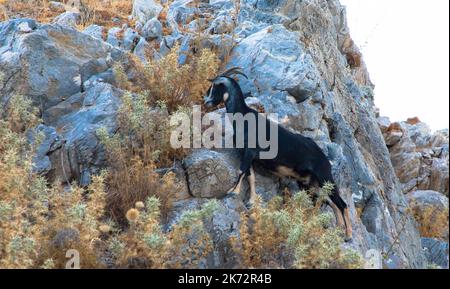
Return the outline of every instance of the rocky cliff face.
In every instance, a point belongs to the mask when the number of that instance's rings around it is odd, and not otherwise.
[[[164,34],[159,16],[163,7],[156,1],[134,1],[133,15],[137,20],[136,27],[118,27],[110,29],[105,40],[100,26],[89,26],[84,33],[74,30],[70,23],[40,24],[30,19],[11,20],[0,24],[0,103],[5,106],[13,94],[27,95],[40,107],[44,123],[37,128],[46,135],[35,159],[37,171],[54,179],[58,178],[64,181],[78,180],[82,184],[88,184],[91,176],[105,166],[104,151],[95,134],[97,128],[106,127],[110,133],[116,130],[116,115],[123,92],[116,87],[112,66],[114,62],[128,63],[128,52],[142,58],[149,50],[154,57],[165,55],[176,43],[180,43],[181,51],[189,51],[198,25],[204,26],[204,46],[218,48],[225,43],[236,43],[227,66],[241,66],[250,79],[239,79],[249,104],[262,106],[267,113],[278,113],[282,126],[315,139],[332,162],[335,180],[350,208],[355,233],[353,243],[347,244],[368,258],[374,255],[381,260],[375,267],[394,268],[424,268],[426,263],[417,224],[408,210],[409,206],[404,194],[417,189],[430,189],[448,194],[448,133],[438,133],[432,136],[421,125],[392,124],[378,117],[373,101],[373,87],[361,55],[350,36],[344,7],[336,0],[293,1],[289,0],[242,0],[238,10],[233,1],[212,0],[206,1],[176,0],[169,3],[165,24],[171,28],[171,34]],[[186,176],[186,186],[191,195],[176,200],[169,223],[177,219],[184,210],[199,207],[208,198],[221,198],[236,178],[238,159],[232,151],[197,150],[186,158],[177,170]],[[220,199],[220,207],[208,225],[215,244],[214,254],[205,264],[206,268],[233,267],[235,263],[229,241],[230,236],[238,236],[239,213],[246,209],[242,199]],[[266,200],[283,191],[286,186],[294,190],[296,185],[278,179],[257,168],[257,192]],[[121,38],[116,37],[119,30],[124,32]],[[186,61],[180,53],[180,62]],[[236,21],[230,16],[237,14]]]

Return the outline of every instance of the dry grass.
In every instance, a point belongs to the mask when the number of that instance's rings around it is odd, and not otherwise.
[[[417,205],[412,204],[411,206],[413,215],[419,225],[419,232],[422,237],[432,238],[436,238],[441,239],[446,231],[448,234],[449,224],[449,209],[442,210],[428,206],[421,208]]]
[[[109,28],[115,26],[121,27],[125,23],[132,27],[135,24],[127,18],[132,12],[132,0],[83,0],[82,2],[88,11],[90,11],[90,17],[83,20],[78,29],[83,29],[91,24],[97,24]],[[0,3],[0,21],[4,21],[11,18],[27,17],[35,19],[41,23],[49,23],[58,15],[66,11],[66,9],[52,7],[49,0],[3,0],[3,3]],[[64,0],[59,2],[66,4],[69,0]]]

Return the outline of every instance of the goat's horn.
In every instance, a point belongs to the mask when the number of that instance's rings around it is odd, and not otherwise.
[[[241,67],[233,67],[220,74],[220,76],[226,77],[230,76],[234,74],[238,74],[243,76],[248,79],[248,76],[244,73],[241,71]]]

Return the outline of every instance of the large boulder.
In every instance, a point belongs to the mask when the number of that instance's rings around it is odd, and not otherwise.
[[[163,8],[159,3],[156,3],[159,1],[149,0],[134,0],[133,3],[133,7],[132,14],[135,19],[141,23],[144,24],[149,20],[159,15]]]
[[[237,170],[224,155],[218,152],[207,150],[197,150],[183,161],[186,169],[191,194],[195,197],[202,198],[219,198],[225,196],[229,190],[237,180]]]
[[[284,110],[281,107],[287,104],[289,106],[288,96],[292,97],[298,102],[302,102],[306,99],[313,96],[317,91],[319,81],[319,74],[311,58],[298,40],[299,36],[295,33],[289,31],[281,25],[273,25],[258,32],[242,40],[233,51],[234,55],[229,66],[241,66],[248,75],[250,80],[241,79],[241,85],[243,90],[259,96],[262,100],[265,106],[273,105],[269,110],[279,112]]]
[[[411,209],[412,208],[415,217],[421,228],[422,236],[427,237],[440,238],[448,240],[449,232],[448,213],[449,215],[449,199],[441,193],[433,191],[416,191],[407,195]]]
[[[38,25],[35,21],[26,19],[19,19],[0,23],[0,69],[6,82],[1,87],[0,102],[4,105],[13,94],[21,94],[30,97],[44,112],[51,107],[57,105],[71,96],[82,91],[82,79],[88,79],[91,75],[81,75],[81,67],[86,63],[95,59],[105,59],[109,57],[116,59],[120,57],[121,53],[102,41],[91,37],[75,30],[56,25]],[[26,25],[29,29],[23,30]]]
[[[99,83],[83,93],[76,94],[59,104],[47,110],[44,118],[49,126],[47,130],[59,132],[47,135],[43,143],[38,150],[38,165],[49,158],[51,165],[44,168],[50,179],[58,179],[66,183],[76,179],[82,185],[89,184],[91,175],[99,172],[106,164],[106,156],[97,136],[97,131],[101,128],[106,128],[109,133],[113,133],[116,129],[116,116],[121,102],[120,99],[123,92],[107,83]]]
[[[148,39],[159,39],[162,37],[163,33],[163,27],[160,21],[156,18],[153,18],[146,22],[142,30],[142,36]]]
[[[115,117],[120,104],[121,91],[107,83],[97,82],[87,88],[83,83],[93,76],[103,73],[111,67],[113,59],[120,60],[123,53],[100,40],[74,30],[58,25],[39,25],[34,20],[19,19],[6,22],[0,24],[0,69],[5,80],[1,86],[0,101],[2,105],[8,105],[8,101],[12,95],[21,94],[28,97],[40,108],[44,123],[35,130],[45,136],[35,156],[35,171],[48,175],[52,180],[58,179],[64,182],[78,181],[84,185],[89,183],[91,174],[99,171],[105,164],[105,157],[96,134],[98,128],[105,127],[112,133],[116,128]]]

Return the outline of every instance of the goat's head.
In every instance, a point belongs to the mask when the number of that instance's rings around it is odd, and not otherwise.
[[[219,105],[223,102],[227,102],[233,92],[234,92],[233,87],[236,83],[234,79],[231,78],[232,75],[240,74],[247,78],[248,78],[241,70],[239,67],[234,67],[222,73],[215,78],[210,80],[212,84],[208,90],[204,100],[207,107],[211,108],[215,107]]]

